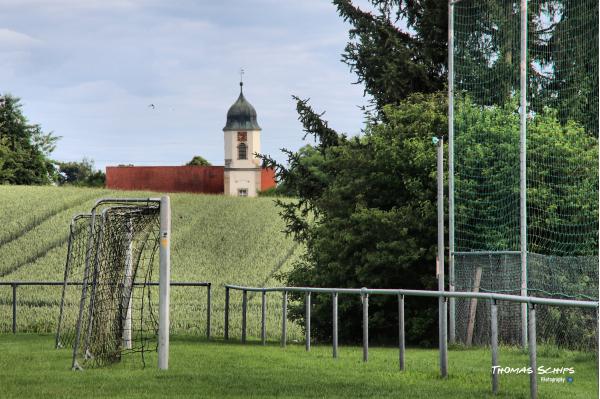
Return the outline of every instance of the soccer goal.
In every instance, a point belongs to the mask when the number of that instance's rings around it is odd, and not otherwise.
[[[120,361],[123,356],[130,353],[140,353],[144,365],[146,352],[158,349],[158,365],[160,369],[168,369],[169,331],[170,232],[170,204],[169,197],[142,199],[103,199],[98,201],[90,213],[76,216],[71,223],[62,297],[56,339],[56,347],[71,347],[73,351],[72,368],[76,370],[107,365]],[[78,306],[70,306],[74,303],[73,286],[78,287]]]

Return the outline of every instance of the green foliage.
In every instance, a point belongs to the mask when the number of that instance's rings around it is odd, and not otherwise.
[[[349,31],[350,40],[345,49],[342,59],[358,77],[358,82],[365,84],[365,92],[372,96],[372,101],[380,113],[387,104],[397,104],[412,93],[419,92],[427,93],[441,90],[445,82],[447,55],[447,3],[442,1],[370,0],[373,11],[364,11],[350,0],[333,0],[340,16],[353,27]]]
[[[527,207],[535,212],[528,218],[528,239],[530,252],[547,255],[560,255],[564,256],[593,255],[597,253],[598,236],[583,230],[589,225],[590,218],[597,218],[598,212],[597,192],[598,188],[598,139],[586,133],[581,124],[573,121],[561,124],[557,110],[546,108],[528,119],[528,166]],[[461,232],[461,241],[470,244],[470,248],[456,248],[462,250],[474,249],[476,245],[482,245],[477,250],[519,250],[519,211],[512,208],[508,222],[505,206],[507,202],[519,205],[519,129],[518,96],[514,96],[505,105],[481,107],[475,104],[467,97],[458,101],[456,113],[456,125],[461,132],[455,140],[456,155],[460,162],[456,178],[456,192],[472,193],[472,199],[457,202],[456,215],[457,225],[469,226],[469,230]],[[578,226],[580,231],[567,233],[583,238],[566,240],[556,236],[562,226]],[[478,192],[482,185],[493,188],[493,192],[482,194]],[[544,211],[544,218],[538,216],[539,211]]]
[[[288,153],[288,167],[272,162],[279,176],[298,196],[298,202],[282,204],[282,214],[287,225],[287,231],[307,246],[307,255],[285,278],[288,285],[332,287],[363,287],[430,289],[435,287],[436,210],[435,153],[430,137],[443,135],[446,130],[446,105],[444,96],[414,94],[399,107],[386,106],[383,110],[386,122],[368,125],[364,137],[349,139],[335,134],[305,102],[299,101],[300,118],[307,133],[316,136],[317,145],[295,153]],[[407,335],[411,343],[434,342],[435,301],[419,300],[407,308]],[[397,320],[397,304],[395,298],[373,298],[370,305],[372,317],[370,328],[379,341],[392,341]],[[340,306],[340,341],[355,342],[360,339],[360,304],[356,301],[349,301]],[[317,297],[314,302],[313,334],[321,339],[330,339],[330,298]],[[295,306],[289,314],[300,321],[303,313],[302,306]]]
[[[59,172],[58,181],[60,185],[68,185],[94,187],[104,187],[106,177],[103,171],[98,170],[94,170],[94,164],[93,160],[84,158],[79,162],[65,162],[59,163]]]
[[[191,161],[190,161],[185,165],[188,166],[211,166],[211,163],[201,156],[194,156]]]
[[[299,102],[300,113],[306,132],[318,138],[316,147],[306,147],[296,153],[288,152],[288,166],[283,166],[264,156],[279,176],[298,197],[298,201],[280,204],[288,233],[307,246],[307,255],[283,279],[290,286],[410,288],[435,289],[436,219],[436,158],[431,136],[443,136],[447,129],[446,100],[444,94],[414,94],[397,106],[383,107],[385,122],[369,123],[362,137],[346,138],[340,135],[335,139],[330,128],[305,102]],[[552,255],[567,253],[590,254],[597,248],[597,241],[579,243],[579,248],[550,246],[554,239],[552,226],[558,221],[573,226],[583,214],[597,215],[597,186],[593,160],[597,159],[598,143],[583,132],[577,123],[561,125],[555,111],[547,109],[530,118],[530,168],[547,181],[574,172],[573,165],[580,165],[576,175],[585,176],[583,180],[560,180],[561,184],[533,185],[528,189],[529,199],[528,206],[534,209],[551,209],[550,219],[532,218],[530,229],[531,250]],[[459,169],[456,178],[457,190],[477,189],[482,181],[496,190],[504,190],[518,201],[519,117],[515,99],[502,107],[480,107],[466,97],[459,101],[456,124],[465,126],[456,143],[457,155],[475,174],[462,175]],[[461,224],[473,226],[473,235],[486,238],[484,250],[511,249],[518,244],[518,211],[514,223],[500,224],[481,215],[500,214],[504,208],[494,201],[487,202],[483,199],[467,204],[458,204],[456,217]],[[408,340],[413,343],[433,342],[435,338],[436,309],[435,301],[421,300],[407,308]],[[371,328],[378,340],[394,342],[397,305],[394,298],[374,298],[371,304]],[[351,301],[340,307],[340,341],[357,342],[360,338],[360,303]],[[313,334],[321,339],[330,339],[330,298],[317,298],[314,302],[316,317],[312,324]],[[302,305],[292,306],[291,316],[301,322],[304,311]],[[578,212],[559,212],[576,204]],[[556,168],[548,159],[561,159],[560,167]],[[321,133],[326,139],[320,142]]]
[[[44,133],[39,125],[31,124],[23,114],[20,99],[6,94],[0,106],[0,184],[17,184],[21,185],[30,184],[49,184],[56,179],[56,170],[52,162],[48,157],[55,148],[55,144],[59,138],[51,133]]]

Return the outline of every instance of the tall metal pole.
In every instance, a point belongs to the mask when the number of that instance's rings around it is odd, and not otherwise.
[[[527,190],[526,173],[526,164],[527,138],[526,131],[527,101],[527,4],[527,0],[520,0],[520,14],[521,12],[520,25],[521,34],[520,41],[520,145],[519,149],[520,155],[520,248],[521,274],[521,296],[527,296],[527,211],[526,207],[527,203],[526,188]],[[527,306],[524,302],[521,306],[521,343],[523,347],[527,347]]]
[[[454,190],[454,4],[453,0],[449,0],[448,5],[448,172],[449,232],[449,291],[455,291],[455,277],[454,262],[455,240]],[[449,335],[450,343],[455,343],[455,298],[449,298]]]
[[[170,295],[170,248],[171,226],[171,213],[170,200],[169,196],[162,196],[160,204],[160,244],[159,297],[159,320],[158,343],[158,365],[159,369],[164,370],[168,369],[169,355],[169,327],[170,323],[169,319]]]
[[[434,138],[434,143],[437,147],[437,208],[438,230],[438,290],[441,292],[445,290],[444,257],[445,253],[444,238],[444,196],[443,192],[444,188],[443,181],[443,153],[444,149],[443,142],[443,138]],[[442,377],[447,377],[447,303],[446,298],[439,297],[439,330],[440,372]]]

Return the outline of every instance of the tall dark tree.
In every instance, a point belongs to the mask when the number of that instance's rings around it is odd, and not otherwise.
[[[55,180],[57,171],[49,156],[55,148],[56,141],[60,138],[50,133],[44,133],[40,125],[30,123],[23,114],[20,99],[6,94],[0,104],[0,184],[49,184]]]
[[[447,59],[447,5],[446,1],[432,0],[413,1],[409,0],[371,0],[371,10],[364,10],[357,6],[350,0],[333,0],[341,17],[353,27],[349,30],[350,39],[341,58],[358,77],[358,83],[364,84],[366,93],[370,95],[377,110],[381,110],[386,104],[395,104],[415,92],[429,93],[440,90],[445,86]]]

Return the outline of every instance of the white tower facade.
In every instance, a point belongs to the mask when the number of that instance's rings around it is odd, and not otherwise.
[[[224,128],[224,153],[225,157],[224,178],[224,195],[256,197],[261,187],[261,173],[260,160],[255,154],[260,153],[260,135],[261,129],[257,122],[256,110],[245,98],[243,94],[243,83],[240,81],[240,94],[238,98],[228,111],[226,124]]]

